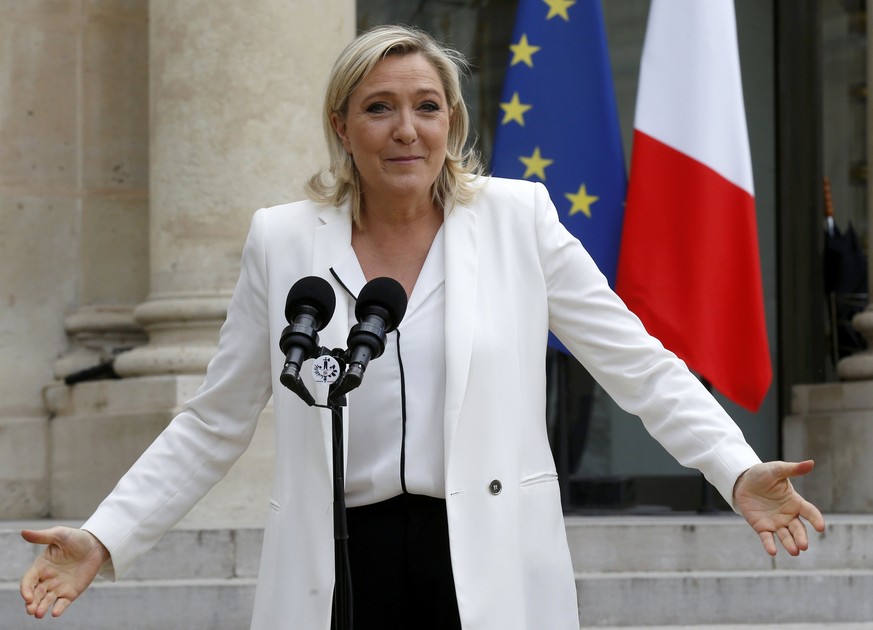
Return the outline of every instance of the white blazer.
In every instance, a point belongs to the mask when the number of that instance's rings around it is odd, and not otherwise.
[[[445,219],[446,307],[445,477],[452,563],[462,624],[465,630],[559,630],[579,628],[575,581],[564,528],[557,476],[546,433],[545,355],[550,328],[622,408],[641,417],[650,433],[683,465],[699,468],[729,502],[736,477],[759,460],[733,422],[681,362],[652,338],[612,291],[581,244],[564,229],[543,185],[486,177],[475,203],[447,211]],[[110,578],[124,573],[136,557],[148,550],[218,481],[249,444],[260,411],[273,394],[276,419],[276,461],[252,624],[258,630],[327,630],[330,624],[333,572],[330,412],[307,406],[277,382],[285,359],[278,347],[288,289],[302,276],[320,275],[334,286],[338,313],[347,313],[347,295],[328,272],[352,247],[349,210],[303,201],[257,211],[243,253],[240,279],[203,386],[83,526],[105,543],[113,559],[104,571]],[[320,334],[323,347],[344,347],[348,333],[345,317],[335,317]],[[350,394],[344,421],[355,421],[354,393]],[[307,385],[321,403],[328,386]]]

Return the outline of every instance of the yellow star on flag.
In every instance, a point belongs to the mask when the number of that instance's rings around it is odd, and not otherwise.
[[[527,65],[532,68],[533,64],[532,55],[540,50],[542,47],[530,45],[527,39],[526,34],[522,34],[521,38],[517,44],[510,45],[510,49],[513,53],[513,57],[509,66],[513,66],[518,63],[523,62]]]
[[[568,214],[571,216],[579,212],[583,212],[588,218],[591,218],[591,205],[597,201],[599,197],[587,194],[586,184],[581,184],[577,193],[573,194],[569,193],[565,193],[565,197],[569,199],[573,204]]]
[[[550,19],[556,16],[562,17],[565,21],[569,21],[568,9],[576,4],[576,0],[542,0],[550,7],[546,20]]]
[[[526,170],[523,176],[524,179],[528,179],[530,176],[535,175],[543,181],[546,181],[545,169],[555,161],[551,159],[546,159],[541,156],[540,147],[536,147],[533,153],[530,157],[519,157],[519,160],[526,166]]]
[[[532,108],[532,105],[524,104],[520,102],[518,93],[516,91],[512,97],[511,101],[508,103],[501,103],[500,106],[505,112],[502,122],[504,125],[513,120],[522,126],[524,126],[523,114]]]

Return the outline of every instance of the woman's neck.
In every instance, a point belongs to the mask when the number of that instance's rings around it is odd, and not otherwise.
[[[352,244],[367,280],[382,276],[392,277],[399,281],[410,295],[435,237],[443,221],[443,212],[430,203],[427,207],[395,206],[391,208],[382,207],[376,212],[366,207],[362,209],[360,225],[352,226]]]

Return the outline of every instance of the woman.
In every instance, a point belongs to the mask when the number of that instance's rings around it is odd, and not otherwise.
[[[61,614],[101,570],[110,577],[120,575],[198,501],[247,447],[259,413],[272,392],[277,420],[276,469],[252,624],[254,628],[329,628],[333,574],[329,414],[301,402],[277,382],[285,358],[279,348],[287,290],[300,277],[317,274],[331,282],[337,297],[337,313],[320,335],[324,347],[342,347],[354,318],[354,297],[367,280],[383,275],[398,279],[410,297],[407,313],[383,355],[369,366],[363,385],[349,396],[347,493],[356,628],[578,629],[576,596],[555,471],[545,429],[545,357],[548,329],[552,329],[622,407],[640,416],[647,428],[680,463],[700,469],[759,535],[767,553],[776,554],[775,536],[792,556],[809,546],[803,517],[822,532],[822,514],[793,490],[788,477],[808,473],[813,463],[760,462],[736,426],[680,361],[653,339],[613,293],[580,243],[565,231],[542,185],[481,177],[475,154],[463,152],[469,124],[459,84],[462,59],[417,30],[384,26],[361,35],[339,56],[330,78],[323,111],[332,168],[309,182],[312,200],[261,210],[255,215],[244,251],[240,280],[228,310],[217,353],[200,391],[120,482],[81,530],[64,528],[22,533],[28,541],[50,545],[22,579],[21,592],[30,615]],[[325,386],[306,383],[323,402]]]

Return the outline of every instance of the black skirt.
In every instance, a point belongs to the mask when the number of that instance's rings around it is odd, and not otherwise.
[[[352,586],[354,630],[461,630],[451,563],[445,500],[420,495],[402,494],[387,501],[348,509],[349,551]]]

